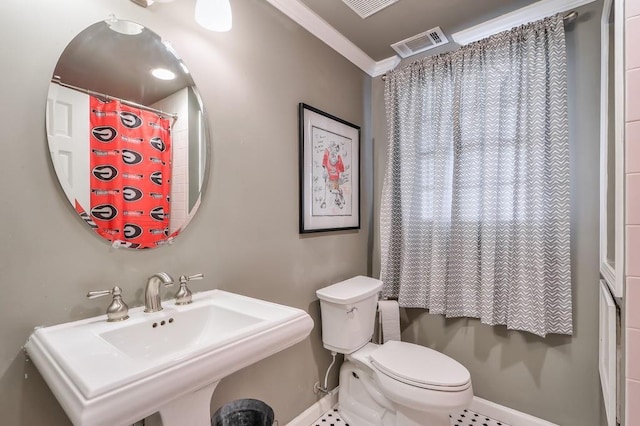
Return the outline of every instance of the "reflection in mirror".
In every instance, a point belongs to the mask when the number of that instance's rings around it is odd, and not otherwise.
[[[207,173],[208,141],[202,103],[188,69],[169,43],[144,26],[112,17],[108,20],[91,25],[72,40],[61,55],[50,84],[46,114],[46,127],[51,158],[62,189],[76,211],[94,231],[117,246],[141,249],[157,247],[169,242],[185,228],[199,206]]]

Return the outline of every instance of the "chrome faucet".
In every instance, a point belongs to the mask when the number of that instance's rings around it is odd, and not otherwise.
[[[162,310],[160,294],[160,284],[167,286],[173,285],[174,281],[172,277],[166,273],[162,272],[149,276],[145,289],[145,308],[144,312],[149,313],[156,312]]]

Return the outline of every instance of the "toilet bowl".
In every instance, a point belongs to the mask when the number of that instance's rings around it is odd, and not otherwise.
[[[382,284],[378,279],[359,276],[316,291],[321,304],[323,345],[333,352],[346,354],[340,372],[339,412],[344,421],[352,426],[449,426],[449,414],[469,406],[473,396],[470,374],[464,366],[446,355],[419,345],[391,340],[381,345],[371,343],[378,293]]]

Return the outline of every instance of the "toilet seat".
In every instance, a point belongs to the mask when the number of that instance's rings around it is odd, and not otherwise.
[[[469,371],[461,364],[455,360],[441,353],[426,347],[405,342],[395,341],[389,341],[370,353],[369,357],[373,368],[385,376],[403,383],[420,388],[444,392],[458,392],[463,391],[471,387],[471,379]]]

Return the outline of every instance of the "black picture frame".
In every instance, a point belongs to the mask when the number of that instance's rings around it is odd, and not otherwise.
[[[299,230],[300,234],[309,233],[360,229],[360,171],[361,131],[360,127],[304,103],[299,103],[299,112]]]

